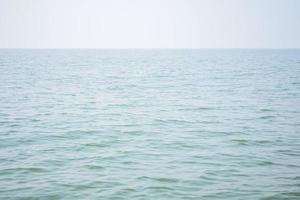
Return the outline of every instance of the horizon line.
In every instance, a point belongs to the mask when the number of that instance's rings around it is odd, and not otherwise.
[[[144,47],[146,48],[138,47],[117,47],[119,48],[113,47],[70,47],[72,48],[66,47],[48,47],[44,48],[34,47],[9,47],[4,48],[0,47],[0,50],[51,50],[100,50],[299,50],[300,48],[300,47],[273,47],[275,48],[269,47],[258,47],[260,48],[254,47],[219,47],[217,48],[213,47],[193,48],[184,47],[174,48],[156,47],[152,48]]]

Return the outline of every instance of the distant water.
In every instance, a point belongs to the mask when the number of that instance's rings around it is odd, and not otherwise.
[[[263,199],[300,199],[300,50],[7,50],[1,49],[0,54],[0,199],[54,199],[96,199],[119,200],[212,199],[244,200]]]

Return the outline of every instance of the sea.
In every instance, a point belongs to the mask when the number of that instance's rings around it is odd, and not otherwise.
[[[201,200],[247,200],[260,199],[265,200],[300,199],[300,49],[0,49],[0,200],[72,200],[76,199],[99,200]]]

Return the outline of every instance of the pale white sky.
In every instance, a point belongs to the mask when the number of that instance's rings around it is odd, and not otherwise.
[[[300,0],[0,0],[0,48],[300,48]]]

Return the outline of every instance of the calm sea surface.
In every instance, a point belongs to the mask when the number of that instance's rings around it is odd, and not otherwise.
[[[300,50],[9,50],[1,49],[0,54],[0,199],[65,199],[69,200],[80,199],[148,200],[179,199],[238,199],[242,200],[263,199],[300,199]]]

